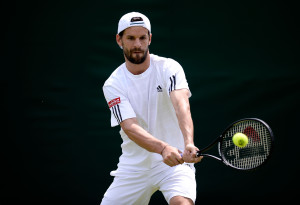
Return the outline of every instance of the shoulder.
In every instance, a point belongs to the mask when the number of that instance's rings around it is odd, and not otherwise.
[[[112,87],[116,88],[118,87],[122,87],[121,83],[124,82],[124,77],[125,77],[123,69],[125,65],[125,63],[121,64],[118,68],[113,71],[109,77],[108,77],[103,86],[103,90],[107,88]]]
[[[170,70],[174,69],[181,68],[181,65],[175,60],[171,58],[162,57],[157,55],[151,54],[151,62],[154,67],[156,67],[163,71]]]
[[[156,65],[156,64],[164,66],[166,66],[174,64],[180,64],[177,61],[171,58],[163,57],[153,54],[150,54],[151,62]]]
[[[119,82],[124,78],[123,69],[123,68],[125,65],[125,63],[121,64],[117,69],[115,69],[107,79],[104,84],[104,86],[107,86],[115,84]]]

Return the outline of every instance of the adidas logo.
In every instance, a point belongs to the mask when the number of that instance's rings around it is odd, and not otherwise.
[[[160,85],[157,87],[157,92],[162,92],[162,89]]]

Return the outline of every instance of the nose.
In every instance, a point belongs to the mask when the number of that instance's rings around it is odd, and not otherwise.
[[[134,47],[139,48],[141,47],[141,43],[140,39],[136,38],[138,39],[135,39],[134,43]]]

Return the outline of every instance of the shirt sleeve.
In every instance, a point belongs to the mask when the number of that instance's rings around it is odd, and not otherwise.
[[[168,91],[169,96],[171,92],[178,89],[188,89],[190,93],[189,94],[189,98],[192,95],[188,85],[184,71],[182,67],[179,63],[174,60],[170,59],[170,64],[169,62],[168,66],[165,71],[165,76],[166,88]]]
[[[123,121],[126,119],[137,117],[131,105],[126,96],[124,96],[121,92],[116,89],[115,89],[110,86],[103,86],[103,92],[109,108],[111,112],[111,127],[114,127],[118,125]]]

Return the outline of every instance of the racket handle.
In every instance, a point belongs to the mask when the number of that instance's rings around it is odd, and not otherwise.
[[[200,157],[201,156],[201,152],[199,150],[196,155],[196,157]],[[180,154],[181,158],[183,155],[181,152]]]
[[[196,157],[200,157],[201,155],[201,151],[197,151],[196,156]],[[181,157],[183,156],[183,153],[180,153]]]

